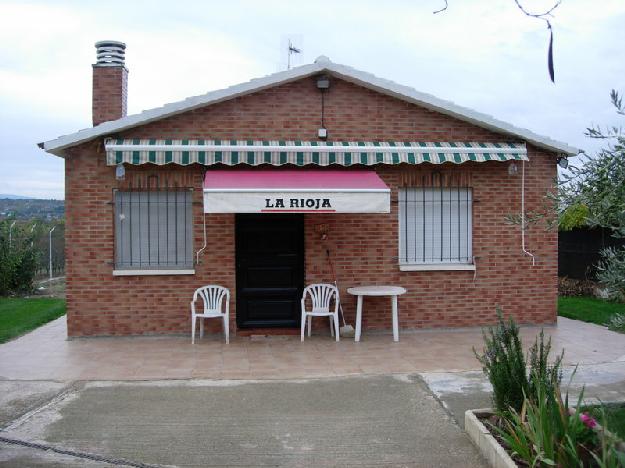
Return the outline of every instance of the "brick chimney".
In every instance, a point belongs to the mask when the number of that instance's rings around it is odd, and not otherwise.
[[[118,119],[127,115],[127,91],[128,71],[125,67],[125,44],[117,41],[100,41],[95,44],[97,51],[97,62],[93,66],[92,117],[94,126],[104,122]]]

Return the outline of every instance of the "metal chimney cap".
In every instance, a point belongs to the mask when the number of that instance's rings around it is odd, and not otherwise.
[[[126,46],[126,44],[120,41],[110,40],[103,40],[95,43],[95,47],[98,49],[102,47],[120,47],[120,48],[125,50]]]
[[[125,52],[126,44],[120,41],[105,40],[94,43],[97,50],[97,59],[96,66],[125,66]]]

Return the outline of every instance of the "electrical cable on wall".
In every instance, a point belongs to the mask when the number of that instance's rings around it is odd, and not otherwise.
[[[327,75],[319,75],[316,80],[316,85],[320,92],[321,96],[321,124],[318,130],[318,138],[323,140],[327,139],[328,135],[327,129],[325,127],[325,93],[329,90],[330,86],[330,81]]]

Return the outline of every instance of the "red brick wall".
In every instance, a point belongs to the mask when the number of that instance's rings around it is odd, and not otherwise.
[[[401,328],[481,325],[494,322],[496,304],[523,323],[553,323],[556,318],[557,269],[557,233],[534,225],[527,232],[527,248],[537,256],[536,267],[521,251],[520,226],[505,224],[505,214],[520,212],[520,175],[508,176],[506,163],[491,162],[436,166],[426,165],[416,170],[470,171],[475,201],[473,207],[473,251],[477,259],[477,275],[470,271],[400,272],[398,267],[397,194],[401,171],[415,169],[407,166],[379,166],[375,168],[392,190],[391,214],[369,214],[306,215],[306,283],[331,280],[324,249],[332,250],[347,320],[353,322],[356,300],[345,292],[346,287],[360,284],[385,283],[403,285],[409,292],[399,299]],[[235,331],[234,215],[206,215],[208,245],[193,276],[113,277],[113,222],[112,189],[137,182],[147,172],[180,180],[182,185],[194,186],[194,250],[200,249],[203,241],[201,184],[204,167],[128,167],[126,181],[116,182],[113,167],[106,167],[101,141],[74,148],[66,160],[66,230],[68,327],[70,336],[116,334],[169,333],[190,332],[189,301],[195,288],[211,282],[231,288],[231,330]],[[115,136],[126,137],[245,139],[314,139],[320,120],[320,98],[312,79],[306,79],[141,126]],[[325,121],[332,140],[503,141],[509,138],[335,79],[327,95]],[[556,174],[554,156],[527,145],[530,161],[526,166],[526,211],[539,210]],[[390,299],[365,298],[364,328],[390,328]],[[328,240],[322,244],[314,225],[324,223],[330,227]]]
[[[125,67],[119,66],[109,66],[93,65],[92,100],[92,119],[94,127],[100,123],[118,119],[126,115],[127,111],[127,93],[128,71]]]

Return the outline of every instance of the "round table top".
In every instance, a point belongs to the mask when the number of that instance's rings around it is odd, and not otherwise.
[[[397,286],[383,285],[375,285],[371,286],[364,286],[348,288],[347,292],[352,295],[373,296],[394,296],[403,294],[407,292],[405,288]]]

